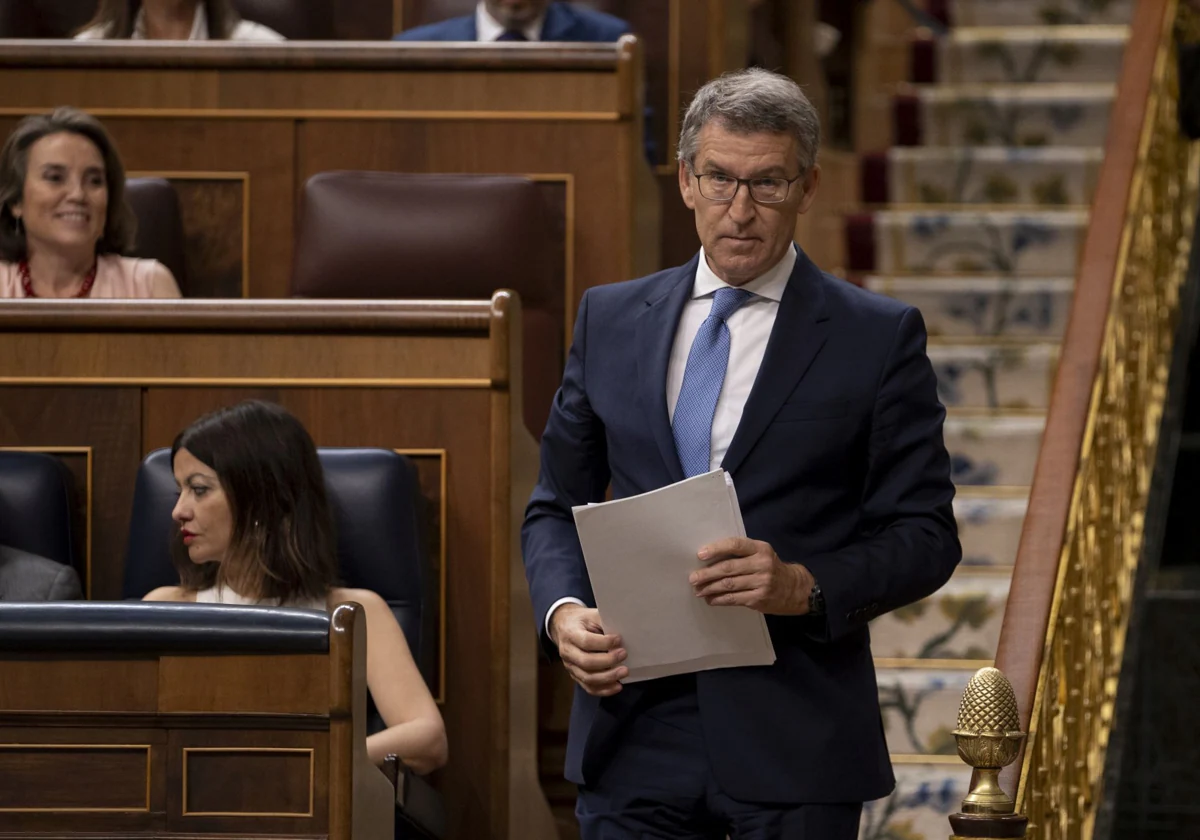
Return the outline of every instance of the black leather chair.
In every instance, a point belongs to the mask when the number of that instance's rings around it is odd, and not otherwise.
[[[170,181],[162,178],[131,178],[126,180],[126,198],[137,219],[136,245],[133,256],[158,260],[170,270],[184,295],[187,296],[185,237],[179,200],[176,191]]]
[[[234,5],[239,14],[244,18],[264,25],[279,33],[289,40],[330,40],[335,38],[334,15],[334,0],[234,0]]]
[[[85,580],[85,564],[72,528],[72,511],[74,507],[73,479],[63,461],[48,454],[0,450],[0,543],[76,568],[81,580]]]
[[[434,611],[427,607],[434,590],[422,526],[422,503],[415,468],[407,458],[389,450],[369,448],[320,448],[319,453],[336,522],[340,572],[344,585],[369,589],[383,597],[392,608],[426,680],[432,685],[435,657]],[[179,579],[170,561],[170,542],[175,529],[170,515],[178,495],[172,472],[169,449],[156,449],[145,458],[138,472],[125,562],[123,597],[140,598],[156,587],[177,584]]]

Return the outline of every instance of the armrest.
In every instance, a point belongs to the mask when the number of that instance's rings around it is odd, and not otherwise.
[[[388,755],[381,769],[395,788],[396,800],[396,837],[415,840],[442,840],[446,831],[446,814],[441,795],[425,780],[405,765],[394,755]]]

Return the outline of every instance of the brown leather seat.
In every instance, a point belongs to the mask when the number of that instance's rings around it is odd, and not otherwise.
[[[498,288],[512,289],[521,296],[523,316],[524,418],[534,438],[540,437],[562,374],[564,323],[563,288],[553,280],[551,222],[538,185],[521,177],[357,172],[327,172],[312,177],[305,185],[302,216],[297,234],[291,292],[297,296],[325,298],[486,299]]]
[[[330,40],[335,38],[334,15],[334,0],[234,0],[234,7],[243,18],[262,24],[285,36],[289,40]]]
[[[137,233],[134,256],[157,260],[162,263],[171,271],[178,283],[183,294],[187,296],[185,237],[179,201],[176,191],[169,181],[161,178],[131,178],[126,181],[126,197],[138,221]]]

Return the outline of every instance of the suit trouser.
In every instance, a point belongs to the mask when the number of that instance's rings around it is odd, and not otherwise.
[[[856,840],[862,803],[798,805],[742,802],[725,794],[716,781],[706,749],[693,675],[658,680],[616,736],[617,741],[598,778],[591,784],[580,786],[576,810],[583,840],[628,840],[650,838],[665,840],[819,840]]]

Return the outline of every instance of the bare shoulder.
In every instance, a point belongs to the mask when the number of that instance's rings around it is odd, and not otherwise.
[[[390,610],[386,602],[377,594],[371,590],[355,588],[333,588],[330,592],[327,603],[330,609],[341,603],[354,602],[360,603],[369,614],[381,610]]]
[[[179,602],[195,602],[195,592],[189,592],[178,586],[164,586],[155,589],[148,593],[142,600],[146,601]]]

